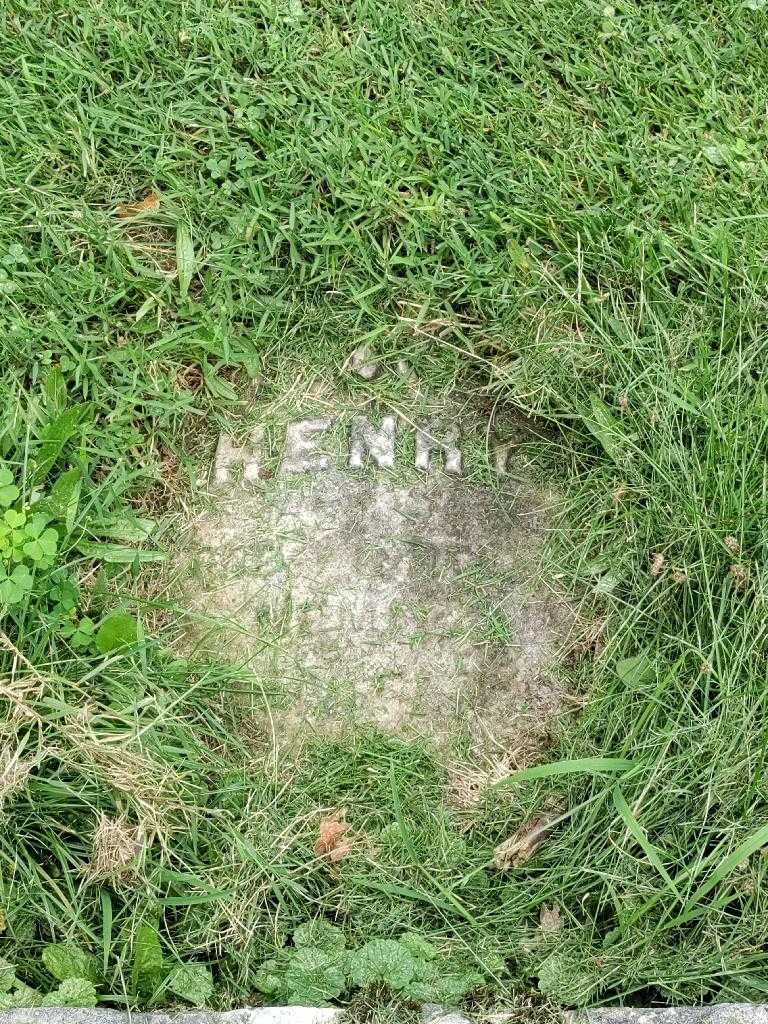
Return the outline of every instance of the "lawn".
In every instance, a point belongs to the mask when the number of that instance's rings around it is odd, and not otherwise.
[[[768,487],[768,202],[765,1],[598,3],[570,0],[248,2],[231,0],[6,0],[0,11],[0,87],[1,565],[0,928],[0,1003],[26,1006],[42,999],[149,1007],[183,1001],[227,1008],[254,1000],[463,1001],[478,1009],[622,1002],[641,1004],[766,998],[768,932],[767,623]],[[171,644],[181,615],[164,580],[163,558],[209,437],[237,421],[253,380],[275,390],[302,374],[339,372],[350,390],[366,386],[339,371],[351,350],[364,342],[385,366],[404,358],[436,395],[458,385],[535,416],[554,432],[538,455],[567,495],[547,557],[592,626],[565,668],[584,705],[550,756],[561,768],[516,777],[463,812],[446,803],[447,768],[433,750],[374,734],[312,745],[290,765],[255,757],[238,722],[256,683],[226,664],[183,661]],[[493,867],[493,849],[543,806],[562,807],[561,823],[529,862],[510,872]],[[354,833],[371,837],[371,848],[332,866],[315,851],[322,810],[345,805]]]

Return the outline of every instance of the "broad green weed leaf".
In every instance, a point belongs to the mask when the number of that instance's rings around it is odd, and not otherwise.
[[[98,996],[94,984],[86,978],[75,977],[62,982],[57,989],[44,997],[41,1006],[56,1007],[93,1008],[98,1004]]]
[[[402,989],[415,977],[417,965],[415,959],[407,949],[397,941],[388,939],[374,939],[367,943],[351,956],[351,977],[357,986],[364,987],[382,982],[395,992]]]
[[[285,971],[284,983],[288,996],[288,1003],[292,1005],[316,1005],[338,997],[345,988],[346,982],[344,972],[339,965],[337,955],[320,949],[304,948],[295,950]]]
[[[43,962],[48,971],[58,980],[63,982],[73,978],[84,978],[96,984],[100,978],[100,971],[97,958],[84,950],[74,942],[62,942],[45,946],[41,954]]]
[[[73,468],[60,475],[54,483],[46,500],[47,508],[56,519],[63,521],[68,532],[72,531],[77,515],[82,485],[82,476],[78,468]]]
[[[554,1002],[568,1005],[583,1006],[591,994],[599,986],[599,978],[591,968],[584,962],[584,958],[555,951],[538,966],[539,990]]]
[[[16,979],[16,968],[4,958],[0,958],[0,993],[7,993],[14,987]]]
[[[33,516],[26,522],[25,531],[27,538],[39,538],[45,529],[50,517],[42,513],[38,513]]]
[[[107,654],[126,646],[136,643],[138,639],[138,625],[136,619],[128,613],[116,612],[107,616],[101,623],[95,635],[95,646],[100,653]]]
[[[328,951],[345,949],[346,941],[343,931],[321,918],[300,925],[293,934],[293,940],[296,947],[312,947]]]
[[[162,981],[166,973],[163,964],[163,958],[158,931],[153,925],[145,923],[139,927],[134,944],[133,964],[131,975],[131,989],[141,1000],[149,1000],[155,993]]]
[[[398,941],[405,948],[416,958],[426,961],[431,961],[436,959],[439,955],[439,950],[423,936],[414,932],[408,932],[399,937]]]
[[[89,522],[89,531],[96,536],[126,543],[140,543],[149,540],[156,527],[156,521],[148,518],[123,516],[110,521],[94,522]]]
[[[655,666],[653,660],[646,654],[640,654],[620,660],[616,665],[616,672],[623,683],[630,687],[635,686],[654,673]]]
[[[433,964],[428,964],[429,971],[409,984],[401,992],[406,999],[421,1003],[437,1003],[450,1006],[456,1005],[471,992],[483,985],[485,980],[481,974],[469,971],[456,973],[446,970],[445,965],[440,966]]]
[[[41,383],[42,399],[50,416],[58,415],[67,405],[67,395],[66,382],[61,369],[57,366],[49,366],[45,372]]]
[[[584,422],[591,432],[597,439],[610,459],[618,466],[625,467],[630,458],[630,454],[627,443],[629,439],[621,422],[598,396],[592,395],[590,401],[590,414],[584,417]]]
[[[277,1001],[284,988],[284,973],[281,969],[279,962],[275,959],[271,959],[261,964],[257,972],[255,982],[255,986],[258,991],[268,996]]]
[[[601,577],[595,584],[593,589],[595,594],[606,595],[613,593],[621,582],[619,578],[614,575],[609,573]]]
[[[67,443],[78,434],[82,425],[93,415],[91,403],[80,403],[64,410],[47,423],[42,429],[39,436],[40,442],[33,479],[35,483],[40,483],[46,476],[61,454]]]
[[[0,993],[0,1011],[7,1011],[40,1007],[43,1003],[43,996],[35,989],[17,982],[13,992],[4,993]]]
[[[205,965],[180,965],[171,971],[166,980],[167,990],[182,999],[198,1007],[202,1007],[211,997],[213,993],[213,981],[211,971]]]

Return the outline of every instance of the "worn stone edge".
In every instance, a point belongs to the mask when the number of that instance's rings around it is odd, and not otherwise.
[[[768,1004],[734,1003],[724,1003],[701,1006],[686,1006],[661,1008],[611,1007],[571,1011],[563,1014],[565,1024],[768,1024]]]
[[[64,1007],[31,1008],[0,1012],[0,1024],[330,1024],[341,1019],[346,1011],[340,1008],[325,1007],[282,1006],[273,1007],[245,1008],[222,1012],[212,1011],[183,1011],[171,1013],[161,1011],[141,1012],[130,1012],[106,1008],[89,1009]],[[427,1003],[421,1011],[425,1024],[470,1024],[466,1017],[457,1011]]]
[[[131,1012],[105,1008],[88,1009],[64,1007],[31,1008],[0,1012],[0,1024],[130,1024],[207,1024],[331,1024],[344,1012],[340,1009],[291,1006],[232,1010],[224,1012],[202,1010],[198,1011],[183,1011],[171,1013],[161,1011]]]
[[[346,1012],[342,1008],[286,1006],[276,1007],[245,1008],[223,1012],[209,1011],[183,1011],[171,1013],[159,1011],[135,1013],[105,1008],[81,1009],[66,1007],[32,1008],[0,1012],[0,1024],[329,1024],[341,1020]],[[768,1024],[768,1004],[726,1003],[707,1006],[656,1008],[602,1008],[563,1012],[562,1017],[564,1024]],[[421,1013],[425,1024],[470,1024],[469,1019],[458,1011],[434,1005],[425,1005]]]

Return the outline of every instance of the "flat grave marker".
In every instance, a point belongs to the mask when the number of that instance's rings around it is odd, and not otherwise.
[[[537,566],[552,497],[505,473],[512,457],[508,446],[499,445],[487,456],[489,483],[479,484],[465,474],[465,444],[477,453],[488,431],[480,418],[467,425],[447,409],[423,420],[407,421],[387,410],[363,413],[342,408],[253,426],[242,441],[221,435],[211,469],[211,498],[192,524],[185,555],[188,569],[187,601],[195,615],[188,642],[239,660],[265,681],[265,691],[280,690],[281,700],[267,718],[279,741],[303,732],[334,731],[367,724],[407,737],[425,736],[442,745],[510,756],[515,763],[527,763],[541,747],[562,710],[564,691],[552,668],[573,615],[563,597],[539,578]]]

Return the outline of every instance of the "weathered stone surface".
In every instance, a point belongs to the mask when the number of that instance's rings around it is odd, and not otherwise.
[[[493,476],[494,454],[487,455],[488,483],[479,486],[463,476],[466,446],[476,454],[487,439],[487,422],[463,423],[445,412],[419,420],[402,420],[386,410],[363,415],[339,409],[272,427],[271,464],[261,443],[265,432],[255,426],[246,442],[220,441],[212,472],[212,501],[194,521],[184,549],[189,573],[186,599],[197,617],[190,641],[244,663],[285,696],[283,710],[273,711],[271,722],[278,734],[370,724],[407,736],[425,735],[443,744],[461,740],[524,764],[538,750],[562,708],[563,692],[550,667],[573,615],[564,600],[538,577],[537,563],[553,499],[511,475]]]
[[[372,380],[379,374],[380,369],[374,357],[372,348],[368,345],[364,344],[354,350],[349,359],[349,364],[354,373],[366,380]]]
[[[312,1008],[293,1006],[231,1010],[227,1012],[204,1011],[169,1013],[158,1011],[146,1013],[128,1013],[109,1009],[45,1008],[0,1012],[0,1024],[330,1024],[343,1016],[343,1010],[334,1008]]]
[[[337,1008],[290,1007],[245,1008],[224,1012],[204,1011],[169,1013],[158,1011],[147,1013],[127,1013],[109,1009],[45,1008],[0,1012],[0,1024],[331,1024],[344,1017],[344,1010]],[[467,1018],[457,1011],[429,1004],[423,1008],[422,1016],[426,1024],[469,1024]]]
[[[566,1014],[567,1024],[768,1024],[768,1005],[743,1003],[728,1003],[705,1006],[659,1008],[603,1008]]]
[[[444,1007],[437,1004],[426,1004],[422,1007],[421,1016],[423,1021],[427,1024],[469,1024],[469,1019],[458,1010]]]
[[[443,424],[432,421],[426,425],[417,429],[415,462],[416,468],[428,473],[435,471],[435,459],[438,455],[442,456],[444,472],[460,477],[462,472],[463,458],[459,447],[460,439],[459,426],[454,423]]]
[[[350,435],[350,450],[348,464],[351,469],[363,469],[366,463],[369,458],[379,468],[392,469],[395,464],[395,448],[397,428],[397,417],[388,414],[382,418],[378,426],[373,425],[368,417],[358,416],[353,417]]]
[[[0,1024],[334,1024],[344,1018],[344,1010],[336,1008],[291,1007],[280,1007],[241,1009],[224,1012],[205,1011],[170,1013],[157,1011],[149,1013],[126,1013],[109,1009],[45,1008],[0,1012]],[[564,1024],[768,1024],[768,1006],[763,1004],[730,1003],[707,1006],[660,1008],[604,1008],[563,1013]],[[426,1024],[469,1024],[469,1019],[459,1011],[427,1003],[422,1009],[422,1018]]]

